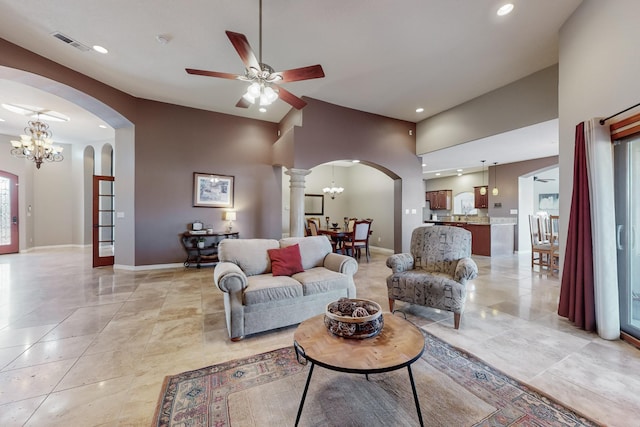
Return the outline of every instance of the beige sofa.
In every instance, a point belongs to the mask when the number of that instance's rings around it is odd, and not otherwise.
[[[355,298],[356,292],[353,276],[358,268],[357,262],[351,257],[333,253],[329,240],[324,235],[295,238],[285,238],[280,240],[266,239],[226,239],[221,241],[218,248],[219,261],[214,270],[214,282],[219,289],[224,292],[224,302],[227,326],[230,338],[235,341],[252,334],[298,323],[317,314],[324,313],[327,304],[342,297]],[[302,265],[304,271],[287,276],[273,276],[268,250],[286,247],[299,244]]]

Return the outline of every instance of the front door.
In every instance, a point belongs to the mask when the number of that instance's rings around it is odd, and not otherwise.
[[[18,176],[0,170],[0,254],[17,253],[19,250],[18,211]]]
[[[93,176],[93,236],[92,240],[93,250],[93,267],[107,266],[114,264],[114,242],[115,224],[114,195],[114,177],[110,176]]]

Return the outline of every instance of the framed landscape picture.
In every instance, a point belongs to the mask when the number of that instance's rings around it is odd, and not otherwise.
[[[194,172],[193,195],[193,206],[198,207],[233,208],[234,202],[234,176],[229,176]]]

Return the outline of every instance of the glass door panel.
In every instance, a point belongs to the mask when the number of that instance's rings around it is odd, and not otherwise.
[[[0,254],[16,253],[19,251],[18,210],[18,189],[17,191],[18,176],[0,171]]]
[[[616,212],[618,267],[620,302],[621,330],[640,340],[640,205],[640,138],[635,137],[627,140],[617,141],[614,145],[615,162]]]
[[[113,265],[114,261],[114,233],[115,229],[114,188],[114,177],[108,176],[94,176],[93,191],[93,267]]]

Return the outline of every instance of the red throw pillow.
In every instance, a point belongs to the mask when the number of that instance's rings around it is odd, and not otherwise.
[[[268,252],[271,262],[272,272],[273,276],[289,276],[304,271],[302,264],[300,252],[298,243],[290,246],[279,249],[269,249]]]

